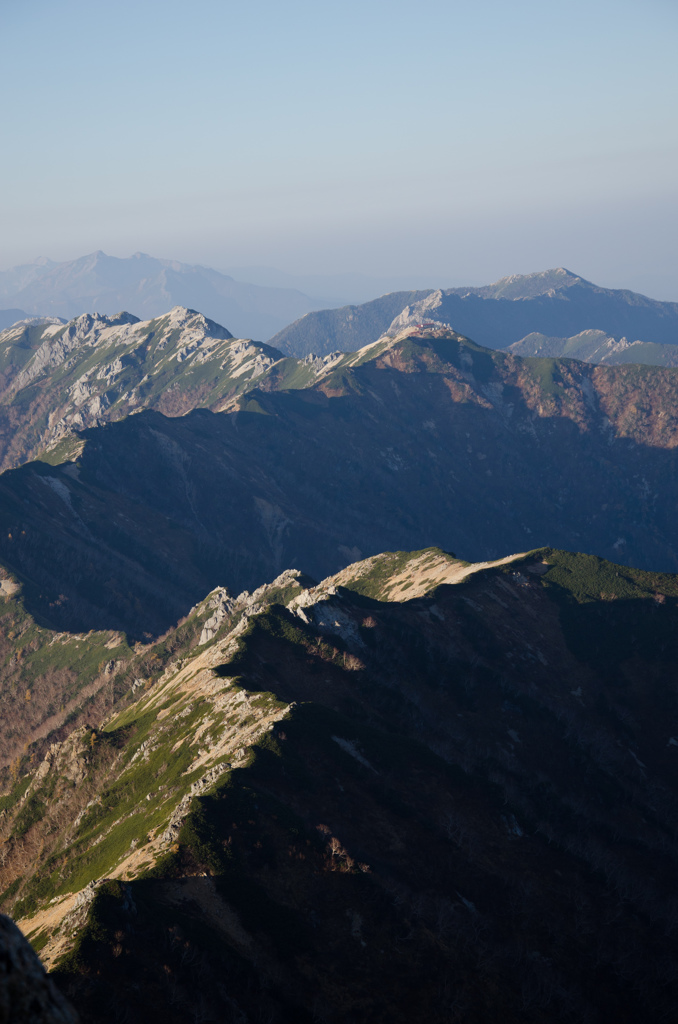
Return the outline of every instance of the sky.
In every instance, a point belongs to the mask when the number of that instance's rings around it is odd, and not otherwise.
[[[248,265],[276,267],[289,273],[356,273],[427,280],[434,286],[486,283],[501,276],[563,266],[608,287],[630,287],[657,298],[678,300],[678,4],[673,0],[513,0],[444,0],[240,1],[180,0],[0,0],[0,269],[43,256],[65,261],[99,249],[120,257],[136,252],[223,268]]]

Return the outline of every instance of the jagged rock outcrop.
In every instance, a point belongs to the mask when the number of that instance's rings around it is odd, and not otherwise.
[[[208,599],[209,608],[214,611],[204,624],[199,641],[199,645],[203,645],[212,640],[224,619],[233,608],[234,602],[225,588],[218,588]]]
[[[81,315],[63,327],[59,320],[50,322],[45,320],[21,322],[11,328],[11,334],[16,334],[25,324],[32,327],[45,325],[41,335],[44,339],[25,367],[18,373],[12,384],[12,391],[16,393],[40,376],[64,363],[73,351],[85,347],[95,349],[104,339],[104,333],[112,328],[130,326],[139,323],[139,318],[129,313],[123,312],[114,316],[103,316],[98,313]],[[117,332],[117,338],[125,338],[129,332]],[[6,337],[0,343],[6,343]]]
[[[387,336],[394,337],[411,327],[420,323],[443,328],[450,325],[436,318],[436,314],[443,304],[443,291],[438,289],[434,291],[423,299],[412,305],[406,306],[392,322],[385,333]]]
[[[270,369],[282,356],[276,350],[250,341],[234,339],[229,331],[195,311],[178,306],[162,316],[144,322],[126,311],[113,316],[86,313],[65,324],[58,318],[35,318],[17,323],[0,334],[0,356],[5,368],[0,378],[0,464],[4,469],[61,443],[62,450],[78,450],[72,431],[115,420],[146,408],[157,408],[171,415],[180,415],[195,407],[220,408]],[[40,384],[38,392],[31,385]]]
[[[160,837],[160,843],[168,845],[173,844],[178,840],[182,825],[189,813],[194,797],[199,796],[211,789],[225,773],[231,769],[231,764],[227,762],[212,766],[204,776],[192,783],[189,792],[184,795],[172,814],[167,827]]]

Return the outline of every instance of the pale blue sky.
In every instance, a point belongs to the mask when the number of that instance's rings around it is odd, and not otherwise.
[[[586,2],[383,0],[316,2],[131,0],[0,0],[1,92],[0,268],[42,255],[65,260],[99,248],[120,257],[137,251],[216,266],[262,264],[296,272],[358,271],[376,275],[427,275],[453,283],[483,283],[506,274],[563,265],[603,284],[637,288],[661,298],[678,299],[678,5],[672,0],[590,0]]]

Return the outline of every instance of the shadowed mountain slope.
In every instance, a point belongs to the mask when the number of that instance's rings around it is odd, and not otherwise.
[[[197,1011],[206,1022],[283,1022],[481,1024],[671,1020],[678,995],[675,874],[678,869],[675,664],[678,629],[677,577],[643,572],[547,548],[490,565],[468,566],[436,550],[382,554],[312,588],[292,575],[244,604],[215,594],[219,614],[198,633],[185,633],[164,671],[147,679],[138,699],[103,723],[77,730],[32,764],[26,756],[2,818],[4,900],[49,965],[58,984],[90,1024],[160,1020],[178,1024]]]
[[[436,290],[406,301],[392,321],[388,319],[395,303],[405,293],[398,293],[355,307],[310,313],[271,339],[272,344],[291,354],[302,355],[312,351],[322,355],[335,349],[352,350],[369,343],[374,337],[389,330],[394,334],[425,319],[440,321],[488,348],[505,348],[535,331],[550,337],[569,337],[587,330],[600,330],[617,338],[626,337],[659,344],[678,345],[678,303],[656,301],[634,292],[599,287],[562,268],[529,275],[514,275],[484,287]]]
[[[312,385],[297,391],[276,391],[286,361],[274,364],[262,378],[262,388],[242,395],[237,413],[219,414],[198,410],[173,420],[151,411],[80,433],[85,446],[75,462],[52,466],[36,462],[0,475],[0,562],[23,583],[27,608],[43,623],[75,630],[121,628],[136,636],[164,631],[215,585],[247,590],[296,565],[320,579],[355,559],[388,549],[405,549],[437,544],[476,561],[553,540],[558,544],[653,569],[678,568],[678,537],[674,510],[678,501],[678,371],[672,369],[593,366],[569,360],[526,359],[483,349],[447,330],[433,330],[390,338],[324,366]]]

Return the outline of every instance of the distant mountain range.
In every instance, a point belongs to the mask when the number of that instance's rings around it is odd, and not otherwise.
[[[321,310],[322,300],[294,288],[276,286],[275,281],[322,287],[322,276],[301,277],[259,268],[234,268],[234,273],[251,276],[264,283],[247,283],[208,268],[161,260],[140,253],[123,260],[98,252],[67,263],[55,263],[44,259],[0,273],[0,307],[0,330],[32,315],[69,319],[95,312],[109,317],[125,310],[144,321],[157,318],[173,305],[198,310],[239,337],[267,340],[283,353],[297,357],[356,351],[385,333],[393,333],[427,319],[441,323],[487,347],[506,349],[517,343],[520,351],[531,352],[536,334],[549,338],[549,354],[568,354],[591,361],[640,361],[660,365],[673,365],[673,355],[658,347],[678,344],[678,303],[656,301],[630,291],[601,288],[562,268],[528,275],[513,275],[488,286],[391,292],[357,305]],[[601,332],[616,343],[604,347],[572,340],[585,332]],[[379,287],[382,281],[347,276],[347,285],[359,292]],[[626,341],[645,343],[622,356]],[[563,339],[559,349],[554,339]]]
[[[266,339],[290,322],[318,305],[300,292],[292,289],[263,287],[241,282],[209,268],[154,258],[142,253],[123,259],[96,252],[70,262],[58,263],[45,259],[0,272],[0,307],[21,307],[17,310],[1,310],[0,326],[8,326],[6,314],[19,313],[10,323],[27,315],[58,316],[69,320],[82,314],[93,312],[109,315],[128,310],[141,319],[150,319],[177,305],[198,309],[212,320],[228,324],[233,332],[241,337]]]
[[[358,349],[386,331],[393,333],[427,318],[442,322],[487,348],[503,349],[536,332],[549,337],[567,338],[584,331],[602,331],[613,337],[664,345],[678,345],[678,303],[656,301],[630,291],[601,288],[562,268],[528,275],[513,275],[486,287],[458,288],[415,293],[393,293],[360,305],[309,313],[270,339],[271,345],[300,357],[311,352],[322,354],[336,350],[346,351]]]
[[[634,363],[661,366],[678,366],[678,345],[658,344],[637,340],[631,343],[626,337],[614,338],[603,331],[587,330],[569,338],[547,337],[543,334],[533,333],[509,346],[507,350],[519,355],[549,357],[561,357],[573,358],[600,364],[617,365],[624,363]]]
[[[673,511],[678,501],[678,371],[669,368],[597,366],[565,359],[526,358],[482,348],[445,328],[420,331],[411,328],[354,353],[323,361],[274,360],[252,377],[262,352],[235,353],[250,378],[224,414],[199,409],[171,419],[151,410],[68,435],[41,460],[0,475],[0,562],[25,583],[25,602],[40,621],[67,629],[122,628],[137,636],[162,632],[215,585],[251,589],[287,568],[299,567],[318,579],[365,554],[437,544],[475,561],[549,542],[651,569],[678,570],[678,532]],[[239,342],[206,337],[205,346],[227,356]]]

